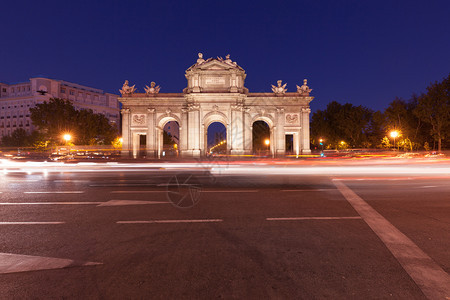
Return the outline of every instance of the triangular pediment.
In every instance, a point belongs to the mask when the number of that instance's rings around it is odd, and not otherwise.
[[[243,69],[238,65],[230,60],[228,60],[220,58],[210,58],[202,62],[195,64],[189,68],[188,69],[187,71],[196,70],[194,69],[201,70],[226,70],[235,69],[243,71]]]
[[[214,60],[206,61],[202,64],[198,66],[199,69],[206,70],[226,70],[234,68],[237,68],[237,66],[221,61],[220,61],[216,59],[212,59]]]

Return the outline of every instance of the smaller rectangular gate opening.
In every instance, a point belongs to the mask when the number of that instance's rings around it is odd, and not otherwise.
[[[139,137],[139,157],[146,157],[147,141],[147,136],[144,134],[140,134]]]
[[[294,138],[293,134],[286,134],[285,137],[285,151],[286,155],[292,155],[294,152]]]

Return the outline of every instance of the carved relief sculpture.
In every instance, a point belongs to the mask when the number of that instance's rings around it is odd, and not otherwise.
[[[298,123],[299,118],[298,114],[287,114],[286,117],[286,123],[291,124]]]
[[[160,90],[160,85],[156,86],[156,84],[155,82],[151,82],[151,83],[150,87],[146,85],[146,87],[144,89],[147,95],[153,95],[158,94]]]
[[[278,80],[277,82],[277,86],[272,85],[272,91],[278,96],[284,95],[287,90],[286,87],[287,84],[282,85],[282,80]]]
[[[122,95],[122,96],[126,95],[130,95],[134,93],[136,90],[134,85],[130,87],[129,84],[128,80],[125,80],[125,84],[124,82],[122,89],[119,90],[119,91]]]
[[[143,114],[133,114],[132,117],[132,124],[135,125],[145,125],[146,123],[146,116]]]
[[[301,86],[295,86],[297,87],[297,91],[300,95],[305,96],[309,96],[309,95],[312,90],[307,85],[307,79],[304,79],[303,81],[303,85]]]

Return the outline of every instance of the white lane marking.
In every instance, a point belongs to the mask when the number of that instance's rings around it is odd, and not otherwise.
[[[81,194],[85,192],[83,191],[40,191],[36,192],[24,192],[24,194]]]
[[[355,217],[295,217],[275,218],[266,218],[267,221],[282,221],[301,220],[337,220],[356,219],[363,219],[359,216]]]
[[[115,223],[120,224],[147,224],[166,223],[204,223],[217,222],[221,222],[224,220],[220,219],[207,219],[187,220],[183,220],[179,219],[181,220],[160,220],[140,221],[118,221]]]
[[[422,187],[417,187],[420,188],[436,188],[439,186],[420,186]]]
[[[286,190],[280,190],[283,192],[311,192],[328,191],[335,191],[338,189],[288,189]]]
[[[54,225],[65,224],[65,222],[0,222],[0,225]]]
[[[151,201],[129,200],[110,200],[105,202],[0,202],[0,206],[3,205],[7,206],[10,205],[86,205],[109,206],[116,206],[133,205],[137,205],[160,204],[170,204],[166,201]]]
[[[32,256],[28,255],[23,255],[8,253],[0,253],[0,274],[23,272],[32,271],[54,269],[59,269],[68,267],[81,266],[87,266],[100,265],[103,263],[93,262],[78,262],[74,260],[49,257]]]
[[[421,289],[425,296],[431,299],[445,299],[450,296],[450,275],[447,273],[412,241],[375,210],[366,202],[342,182],[333,180],[333,182],[347,200],[375,233],[379,237],[405,270]]]
[[[169,202],[165,201],[150,201],[130,200],[111,200],[109,201],[100,203],[100,204],[96,206],[115,206],[134,205],[140,205],[159,204],[169,204]]]
[[[259,190],[203,190],[200,192],[213,193],[244,193],[259,192]]]
[[[1,202],[0,205],[96,205],[104,203],[105,202]]]
[[[143,184],[135,183],[136,184],[130,183],[122,183],[124,184],[117,183],[113,183],[111,184],[92,184],[88,186],[93,187],[135,187],[142,186],[146,187],[151,186],[159,186],[159,185],[148,183],[141,183]]]
[[[156,193],[167,192],[167,190],[158,190],[150,191],[146,190],[148,191],[112,191],[109,193],[140,193],[138,194],[145,193]]]

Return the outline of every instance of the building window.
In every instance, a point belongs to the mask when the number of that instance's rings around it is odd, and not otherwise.
[[[72,90],[70,90],[69,94],[72,95],[74,95],[74,91]]]
[[[64,93],[62,94],[66,93],[66,92],[65,88],[61,88],[60,91],[60,93]]]

